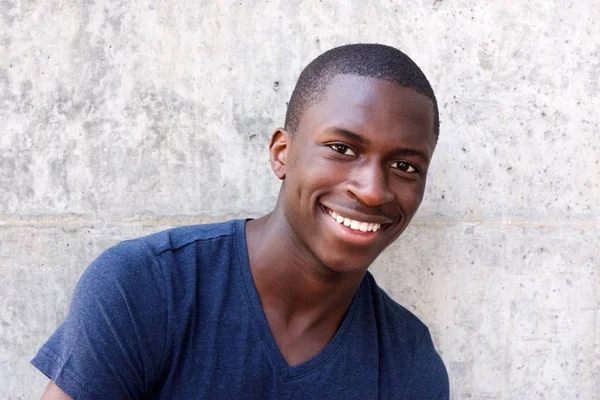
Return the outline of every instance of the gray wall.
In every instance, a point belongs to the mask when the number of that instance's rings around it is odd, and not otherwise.
[[[279,185],[268,166],[267,142],[273,128],[283,123],[285,106],[301,67],[323,51],[347,42],[381,42],[399,47],[412,56],[429,76],[439,98],[442,129],[423,206],[402,238],[371,267],[381,285],[428,324],[449,371],[454,399],[598,399],[600,391],[600,138],[598,116],[600,105],[600,1],[467,1],[433,0],[360,2],[338,1],[111,1],[4,1],[0,3],[0,382],[0,399],[36,398],[48,381],[27,362],[64,317],[78,276],[102,250],[120,240],[178,225],[260,215],[273,207]]]

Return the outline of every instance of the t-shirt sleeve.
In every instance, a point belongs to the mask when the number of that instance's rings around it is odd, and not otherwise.
[[[67,318],[33,358],[32,364],[51,379],[66,393],[74,399],[137,399],[150,390],[161,370],[167,331],[167,314],[165,286],[159,261],[146,243],[140,240],[122,243],[106,251],[88,267],[77,284]]]
[[[405,388],[403,399],[420,400],[449,400],[449,381],[447,372],[444,363],[434,347],[429,331],[427,329],[416,351],[411,372],[410,377]]]

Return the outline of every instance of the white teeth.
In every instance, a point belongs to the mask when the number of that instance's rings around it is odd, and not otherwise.
[[[342,224],[354,230],[358,230],[362,232],[366,232],[371,231],[375,232],[381,228],[381,224],[375,223],[362,222],[350,219],[342,216],[333,211],[330,210],[328,211],[331,216],[337,223]]]

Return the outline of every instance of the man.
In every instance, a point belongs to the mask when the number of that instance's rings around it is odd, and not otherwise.
[[[31,362],[53,380],[43,395],[47,399],[448,399],[448,377],[424,324],[386,295],[366,270],[376,257],[403,232],[423,199],[428,167],[437,141],[440,123],[435,95],[422,71],[403,53],[388,46],[359,44],[335,48],[318,57],[302,72],[288,106],[285,127],[274,130],[270,143],[270,165],[282,184],[275,209],[260,219],[178,228],[120,244],[102,254],[83,275],[77,287],[67,319]]]

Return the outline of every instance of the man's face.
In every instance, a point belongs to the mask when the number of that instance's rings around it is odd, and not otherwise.
[[[334,271],[343,272],[364,272],[380,253],[402,233],[419,207],[423,197],[428,169],[435,145],[433,105],[426,96],[392,82],[352,75],[338,75],[329,83],[324,100],[305,110],[295,134],[286,134],[285,165],[285,177],[280,200],[289,231],[300,248]]]

